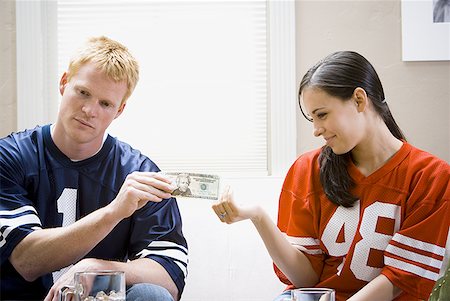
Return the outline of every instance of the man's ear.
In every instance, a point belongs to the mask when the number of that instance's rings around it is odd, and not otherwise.
[[[366,91],[362,88],[358,87],[354,90],[353,94],[353,98],[358,111],[359,112],[363,112],[366,108],[368,104],[368,99]]]
[[[118,112],[117,112],[115,117],[113,118],[115,119],[121,115],[124,110],[125,106],[126,106],[126,102],[123,102],[120,106]]]
[[[60,80],[59,88],[61,96],[62,94],[63,96],[65,89],[65,87],[68,82],[67,79],[67,72],[64,72]]]

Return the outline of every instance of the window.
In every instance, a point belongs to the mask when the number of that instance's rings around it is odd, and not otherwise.
[[[141,63],[141,79],[124,112],[111,126],[110,133],[129,143],[150,157],[165,171],[192,171],[218,173],[237,173],[245,175],[283,175],[295,156],[295,114],[294,5],[292,1],[107,1],[82,1],[61,0],[39,2],[17,1],[18,67],[18,93],[19,129],[54,121],[58,99],[57,86],[60,76],[66,67],[70,54],[90,36],[105,35],[124,43]],[[24,82],[34,82],[31,88]]]

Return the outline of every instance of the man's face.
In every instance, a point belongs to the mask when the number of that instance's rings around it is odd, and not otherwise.
[[[62,126],[62,134],[76,143],[82,144],[91,143],[97,144],[102,141],[104,133],[113,120],[121,114],[125,105],[122,100],[127,90],[126,82],[116,82],[109,78],[91,63],[87,63],[81,67],[77,73],[68,82],[66,74],[63,75],[60,84],[60,90],[62,97],[58,119],[59,126]]]

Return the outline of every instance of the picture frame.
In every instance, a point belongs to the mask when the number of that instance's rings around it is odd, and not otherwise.
[[[401,6],[402,32],[402,57],[403,61],[441,61],[450,60],[450,0],[401,0]],[[444,8],[445,12],[441,10],[442,4],[449,6]],[[442,11],[442,13],[435,13],[438,11]],[[441,17],[437,18],[438,14]]]

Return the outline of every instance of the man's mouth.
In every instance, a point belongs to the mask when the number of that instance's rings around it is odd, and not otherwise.
[[[90,123],[80,118],[76,118],[74,119],[83,125],[91,128],[94,128],[94,126]]]

